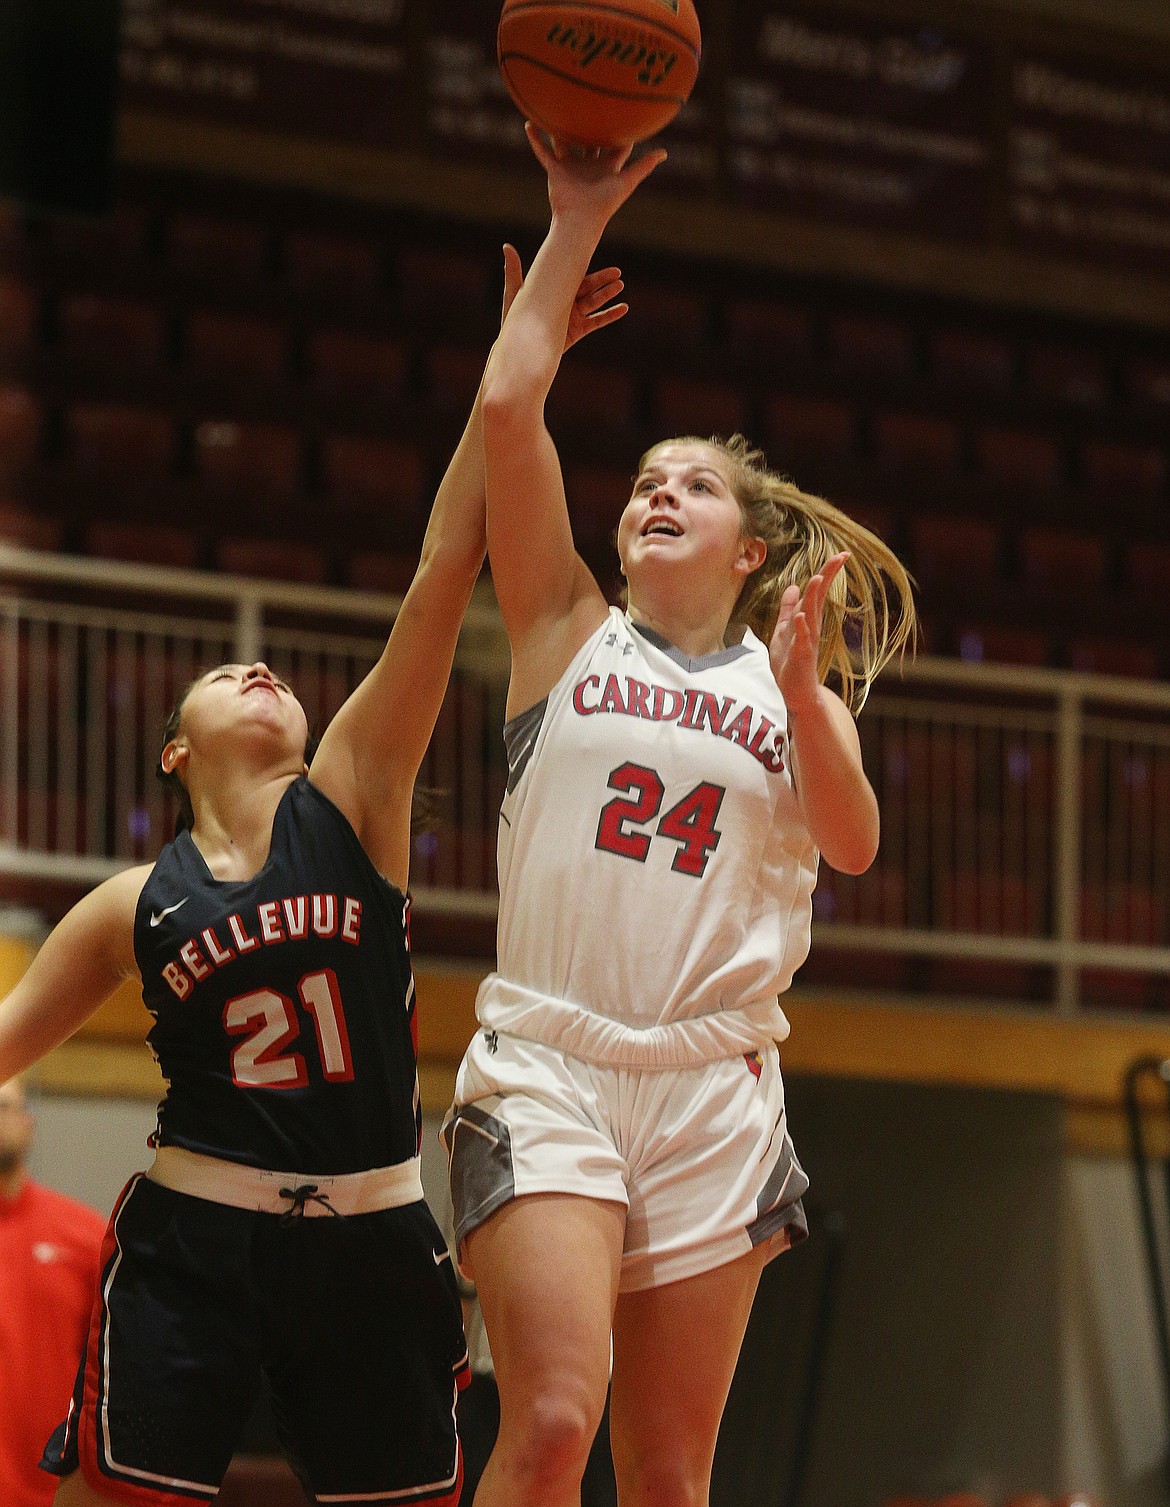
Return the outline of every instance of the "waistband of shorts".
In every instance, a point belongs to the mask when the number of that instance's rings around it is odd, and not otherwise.
[[[179,1146],[159,1147],[146,1177],[173,1191],[249,1211],[278,1215],[298,1212],[308,1218],[366,1214],[417,1202],[423,1198],[420,1158],[350,1174],[293,1173],[260,1169],[196,1153]]]
[[[477,995],[476,1016],[484,1029],[540,1042],[582,1060],[602,1066],[666,1070],[681,1069],[746,1054],[787,1038],[791,1028],[776,996],[736,1008],[639,1028],[610,1018],[562,998],[544,995],[492,973],[482,983]]]

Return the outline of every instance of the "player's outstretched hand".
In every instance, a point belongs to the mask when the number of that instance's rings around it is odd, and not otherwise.
[[[815,700],[819,690],[818,656],[824,605],[833,582],[849,558],[848,552],[841,552],[831,557],[821,570],[810,579],[802,593],[796,585],[789,585],[783,593],[777,622],[769,647],[772,670],[789,709],[795,713]]]
[[[617,321],[628,312],[629,306],[626,302],[611,302],[625,288],[619,268],[611,266],[588,274],[581,283],[571,312],[564,349],[568,350],[582,338]],[[524,275],[519,254],[511,244],[504,244],[504,289],[501,326],[517,294],[523,285]]]
[[[554,216],[580,216],[603,227],[622,204],[668,155],[661,147],[650,151],[631,161],[632,147],[578,152],[556,141],[547,141],[530,120],[524,127],[531,148],[547,174],[550,206]]]

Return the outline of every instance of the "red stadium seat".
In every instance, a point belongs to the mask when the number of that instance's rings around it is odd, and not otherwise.
[[[633,484],[631,472],[614,467],[590,466],[568,467],[565,472],[565,491],[575,536],[579,544],[588,541],[607,541],[616,529],[622,513],[630,498]]]
[[[390,411],[400,404],[405,394],[409,357],[401,343],[389,338],[372,336],[345,329],[319,328],[310,333],[306,347],[307,377],[312,386],[323,395],[341,399],[350,398]]]
[[[0,541],[25,548],[53,551],[60,550],[64,537],[64,530],[61,520],[38,510],[34,511],[0,499]]]
[[[763,298],[735,298],[729,302],[726,312],[726,344],[735,351],[747,354],[756,361],[784,367],[790,362],[807,360],[812,353],[814,324],[811,311],[805,307]]]
[[[1137,358],[1128,363],[1124,371],[1123,382],[1127,397],[1134,402],[1161,407],[1170,406],[1170,360],[1163,358]]]
[[[84,474],[130,482],[161,479],[172,474],[176,453],[176,438],[171,415],[159,411],[115,404],[77,404],[67,413],[65,427],[65,449],[67,459],[76,470]]]
[[[199,541],[194,531],[163,524],[102,520],[89,523],[85,531],[85,548],[87,553],[109,559],[194,569],[199,563]]]
[[[383,274],[380,251],[375,244],[361,239],[322,233],[293,232],[284,243],[285,276],[292,287],[301,291],[342,294],[363,302],[376,298],[383,290]]]
[[[1047,493],[1056,489],[1061,479],[1061,455],[1059,445],[1049,435],[1016,429],[993,427],[976,433],[975,448],[979,471],[990,481],[1014,490],[1024,489]]]
[[[14,276],[0,275],[0,358],[7,361],[30,352],[36,346],[39,311],[39,299],[35,289]]]
[[[259,280],[267,268],[269,260],[269,237],[265,227],[244,221],[224,219],[193,212],[182,212],[171,216],[166,235],[168,261],[175,270],[187,275],[218,280],[226,283]]]
[[[1140,595],[1156,599],[1162,596],[1170,583],[1170,543],[1156,542],[1136,542],[1130,546],[1126,561],[1126,578],[1128,586]]]
[[[856,442],[856,419],[853,409],[842,401],[824,398],[777,395],[769,400],[766,410],[765,425],[769,455],[776,465],[813,459],[846,460],[852,456]]]
[[[215,420],[200,423],[194,435],[194,457],[196,473],[200,479],[217,491],[242,497],[281,498],[293,495],[300,486],[302,458],[300,438],[294,432],[275,425],[248,425]]]
[[[1082,635],[1074,638],[1068,644],[1067,655],[1069,667],[1081,672],[1141,679],[1157,679],[1159,666],[1159,652],[1150,644],[1118,639]]]
[[[561,365],[546,404],[546,416],[554,432],[584,430],[597,437],[599,447],[606,435],[622,434],[632,426],[635,418],[636,392],[634,379],[627,370],[570,356]]]
[[[1084,445],[1081,457],[1082,479],[1086,489],[1119,510],[1130,511],[1135,506],[1159,506],[1165,502],[1168,470],[1166,453],[1163,447],[1130,445],[1091,440]]]
[[[444,411],[462,416],[470,413],[483,375],[486,359],[486,351],[440,345],[429,350],[426,356],[429,392],[434,405]]]
[[[941,482],[959,470],[961,437],[960,426],[954,421],[922,414],[902,412],[877,413],[873,422],[875,460],[883,469],[902,474],[919,474]]]
[[[626,339],[635,341],[638,349],[652,352],[658,355],[673,350],[693,348],[706,342],[709,331],[709,318],[707,305],[703,295],[692,288],[662,284],[640,284],[630,295],[632,314],[617,327]]]
[[[423,456],[417,448],[397,442],[349,435],[329,435],[322,443],[322,468],[325,490],[333,506],[347,513],[386,512],[390,518],[414,518],[421,507],[426,468]]]
[[[957,631],[957,646],[960,657],[967,661],[1041,667],[1052,663],[1052,646],[1047,635],[1040,631],[995,624],[968,624],[960,625]]]
[[[912,333],[906,325],[896,320],[877,316],[838,314],[829,319],[828,342],[830,358],[839,369],[854,374],[885,378],[906,377],[912,372],[914,361],[914,345]]]
[[[491,268],[481,255],[454,251],[438,246],[410,246],[400,252],[398,264],[399,301],[406,312],[428,318],[435,314],[455,324],[465,317],[477,322],[489,312],[494,297],[502,287],[502,260]]]
[[[287,343],[285,331],[280,322],[262,317],[196,310],[188,316],[184,342],[184,361],[193,372],[208,376],[251,377],[274,380],[284,375],[287,363]]]
[[[310,546],[283,540],[226,537],[219,540],[214,551],[218,570],[232,574],[308,584],[320,584],[325,582],[328,572],[327,562],[323,554]]]
[[[44,416],[39,402],[30,393],[19,387],[0,386],[0,485],[8,485],[21,479],[37,455],[44,426]]]
[[[1029,587],[1051,595],[1101,593],[1106,585],[1107,562],[1104,541],[1098,536],[1059,529],[1027,528],[1019,536],[1019,558],[1022,576]]]
[[[914,574],[923,587],[937,587],[947,591],[961,590],[996,581],[999,570],[1000,537],[996,525],[988,520],[963,516],[926,516],[913,517],[910,525],[911,555]]]
[[[1039,397],[1082,406],[1100,405],[1106,398],[1106,378],[1100,358],[1093,352],[1060,346],[1045,345],[1026,352],[1024,363],[1026,386],[1031,393]]]
[[[744,429],[746,408],[743,392],[727,383],[689,379],[685,377],[666,376],[659,381],[654,396],[653,415],[657,433],[663,437],[693,435],[703,438],[715,434],[727,437]]]
[[[1110,885],[1085,884],[1081,892],[1081,936],[1087,940],[1147,946],[1165,946],[1167,939],[1167,901],[1164,894],[1141,885],[1119,883]]]
[[[134,299],[78,293],[62,297],[57,316],[57,335],[59,348],[68,356],[107,363],[112,367],[151,366],[161,362],[165,349],[166,321],[162,307]]]
[[[1013,386],[1015,358],[1010,344],[997,335],[957,328],[942,328],[934,332],[930,340],[930,370],[934,382],[942,387],[968,392],[1007,394]]]
[[[385,552],[361,551],[350,556],[346,569],[346,582],[352,589],[401,596],[410,588],[418,563],[417,555],[402,555]]]

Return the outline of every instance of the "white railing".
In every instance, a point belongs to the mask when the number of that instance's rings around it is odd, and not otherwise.
[[[884,840],[877,864],[858,879],[823,871],[815,899],[819,946],[922,961],[939,976],[955,961],[1044,971],[1058,1009],[1075,1011],[1086,969],[1137,978],[1170,972],[1170,687],[1081,675],[924,659],[882,679],[860,721],[866,761],[881,802]],[[396,598],[38,554],[0,545],[0,873],[87,883],[154,854],[173,828],[174,807],[153,776],[165,717],[189,678],[212,663],[263,657],[292,681],[313,725],[323,726],[378,654],[399,603]],[[443,792],[440,829],[416,839],[412,884],[419,909],[480,916],[495,911],[495,819],[507,772],[501,743],[507,652],[494,606],[473,604],[464,627],[452,682],[420,781]]]

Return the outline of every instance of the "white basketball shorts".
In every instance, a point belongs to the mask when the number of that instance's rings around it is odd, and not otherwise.
[[[457,1078],[455,1101],[441,1130],[449,1160],[456,1235],[460,1250],[467,1235],[512,1198],[534,1193],[570,1193],[627,1206],[620,1291],[635,1291],[695,1276],[764,1245],[770,1257],[805,1238],[808,1230],[801,1199],[809,1185],[788,1135],[778,1046],[685,1069],[649,1070],[602,1066],[571,1057],[543,1043],[480,1029],[467,1051]]]

